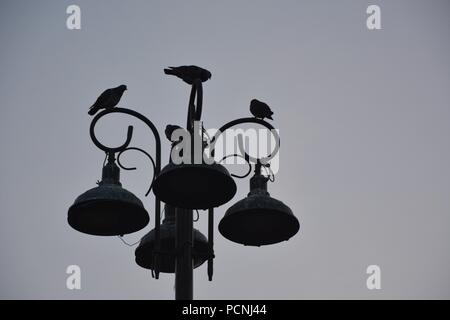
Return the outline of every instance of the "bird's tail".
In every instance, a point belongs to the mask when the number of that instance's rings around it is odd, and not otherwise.
[[[166,69],[168,68],[164,69],[164,73],[168,75],[174,75],[174,70],[172,69]]]
[[[99,109],[97,105],[94,104],[94,105],[89,108],[88,114],[91,115],[95,115]]]

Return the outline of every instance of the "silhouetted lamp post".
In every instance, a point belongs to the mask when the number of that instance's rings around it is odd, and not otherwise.
[[[214,252],[213,247],[213,229],[214,209],[230,201],[236,193],[236,185],[233,178],[246,178],[254,165],[254,174],[250,181],[250,191],[247,197],[239,201],[228,209],[219,224],[219,231],[226,238],[234,242],[249,246],[257,246],[273,244],[288,240],[298,232],[300,225],[290,208],[280,201],[271,197],[267,190],[268,176],[262,175],[261,171],[277,153],[279,148],[279,137],[272,125],[261,119],[252,117],[237,119],[226,124],[208,141],[211,155],[214,156],[214,147],[219,136],[226,130],[234,126],[245,123],[253,123],[261,125],[270,130],[275,137],[276,148],[270,155],[262,159],[252,157],[244,151],[242,137],[238,137],[240,154],[228,155],[221,160],[231,156],[239,156],[245,159],[249,167],[247,174],[240,176],[230,174],[226,168],[217,162],[207,163],[203,160],[198,165],[193,161],[189,164],[174,164],[171,160],[161,171],[161,141],[157,129],[149,119],[134,110],[122,108],[112,108],[100,112],[93,118],[90,128],[90,135],[93,143],[107,154],[102,172],[102,179],[97,186],[85,192],[78,197],[68,211],[68,222],[71,227],[83,233],[100,236],[120,236],[142,230],[149,222],[149,216],[141,201],[133,194],[121,186],[120,179],[120,168],[127,170],[137,169],[123,166],[120,161],[121,154],[130,150],[136,150],[146,155],[152,164],[154,173],[147,195],[153,190],[155,196],[154,213],[155,227],[143,237],[135,251],[135,260],[138,265],[151,271],[153,276],[158,280],[160,272],[175,273],[175,283],[176,299],[193,299],[193,269],[208,261],[208,279],[212,281]],[[99,119],[110,113],[118,113],[130,115],[144,122],[153,132],[155,143],[155,152],[154,156],[139,148],[129,147],[133,134],[133,126],[128,127],[126,140],[121,146],[113,148],[103,145],[95,136],[95,126]],[[186,129],[192,137],[199,133],[194,130],[194,121],[201,121],[202,105],[202,81],[196,80],[192,85],[189,103]],[[208,210],[208,238],[198,230],[193,228],[193,210]],[[165,203],[164,208],[165,217],[161,225],[161,201]],[[192,144],[191,154],[194,155]],[[173,143],[172,148],[177,146]]]

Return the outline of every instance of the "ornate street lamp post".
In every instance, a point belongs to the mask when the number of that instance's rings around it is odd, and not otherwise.
[[[157,129],[149,119],[134,110],[122,108],[109,108],[97,114],[91,122],[90,135],[93,142],[98,148],[106,153],[106,157],[102,173],[102,179],[95,188],[90,189],[78,197],[68,211],[68,222],[71,227],[83,233],[102,236],[120,236],[141,230],[149,223],[149,216],[142,203],[135,195],[123,188],[120,182],[120,170],[135,170],[121,165],[120,157],[125,151],[136,150],[146,155],[152,164],[154,174],[147,195],[152,191],[155,195],[154,214],[155,227],[143,237],[135,252],[136,263],[140,266],[151,270],[154,277],[158,280],[160,272],[175,273],[175,298],[188,300],[193,298],[193,269],[208,261],[208,279],[212,281],[214,252],[213,247],[213,229],[214,209],[230,201],[236,193],[236,185],[233,178],[245,178],[251,173],[254,164],[254,175],[250,180],[250,192],[247,197],[230,207],[219,224],[219,231],[226,238],[234,242],[250,246],[268,245],[288,240],[298,232],[300,226],[298,220],[284,203],[271,197],[267,191],[267,183],[271,178],[262,175],[261,168],[269,168],[271,159],[277,154],[279,147],[279,136],[271,124],[259,118],[242,118],[227,123],[208,141],[204,141],[204,127],[196,128],[196,123],[201,123],[203,89],[201,79],[193,79],[188,111],[186,131],[191,138],[190,153],[190,161],[186,163],[174,163],[171,158],[168,164],[161,170],[161,141]],[[222,161],[231,156],[242,157],[248,164],[249,170],[244,176],[230,174],[227,169],[218,162],[205,160],[203,156],[207,145],[212,159],[215,154],[215,145],[220,135],[227,129],[245,123],[252,123],[261,125],[270,130],[275,138],[276,146],[270,155],[264,158],[255,158],[246,153],[240,135],[239,142],[240,154],[234,154],[223,157]],[[111,113],[127,114],[140,120],[150,128],[155,140],[155,152],[153,156],[141,148],[129,147],[133,136],[133,126],[129,126],[125,142],[119,147],[108,147],[101,143],[95,135],[95,126],[99,119]],[[208,210],[208,238],[199,231],[193,228],[193,210]],[[201,139],[200,161],[196,158],[194,141],[196,137]],[[165,203],[165,217],[161,225],[161,201]],[[172,143],[172,150],[179,147],[180,140]]]

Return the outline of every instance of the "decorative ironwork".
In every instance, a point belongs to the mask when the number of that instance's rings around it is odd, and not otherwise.
[[[148,223],[148,216],[140,200],[129,192],[122,188],[119,180],[120,170],[134,170],[138,168],[122,165],[121,156],[128,151],[137,151],[145,155],[151,163],[153,170],[153,176],[145,196],[152,191],[155,195],[155,228],[142,238],[136,253],[136,263],[152,270],[152,276],[158,279],[160,272],[175,272],[176,299],[192,299],[192,269],[207,260],[207,274],[210,282],[213,276],[214,240],[214,208],[231,200],[236,191],[236,184],[232,178],[245,178],[249,176],[254,165],[254,175],[250,180],[250,191],[249,196],[228,209],[218,228],[224,236],[232,241],[248,245],[265,245],[289,239],[298,231],[299,225],[297,220],[290,209],[280,201],[270,197],[267,191],[267,181],[274,181],[274,175],[270,167],[270,161],[277,155],[280,145],[280,139],[277,130],[265,120],[254,117],[247,117],[234,120],[223,125],[211,139],[202,125],[201,132],[194,132],[195,122],[201,120],[203,108],[203,82],[212,77],[209,71],[193,66],[166,69],[165,73],[176,75],[191,85],[187,115],[186,130],[192,135],[201,135],[202,153],[208,145],[210,154],[214,158],[216,141],[224,132],[234,126],[245,124],[258,124],[269,130],[275,139],[275,148],[265,157],[253,157],[245,151],[242,134],[237,136],[240,153],[226,155],[217,163],[186,164],[176,165],[170,160],[165,168],[161,170],[161,140],[155,125],[145,116],[131,109],[116,107],[117,102],[94,116],[90,125],[90,136],[94,144],[106,154],[103,170],[102,179],[96,188],[89,190],[77,199],[69,210],[69,223],[77,230],[91,234],[116,235],[123,230],[133,232]],[[147,151],[137,147],[131,146],[134,127],[130,124],[127,129],[125,142],[115,147],[103,145],[95,135],[95,128],[98,121],[109,114],[124,114],[136,118],[145,124],[153,132],[155,149],[153,156]],[[230,174],[220,163],[230,157],[238,157],[243,159],[248,166],[248,170],[244,175]],[[208,211],[208,235],[207,239],[197,230],[193,228],[193,210],[203,209]],[[133,208],[134,221],[126,228],[116,223],[108,228],[102,229],[101,221],[108,218],[110,214],[114,217],[122,219],[127,216],[127,208]],[[101,218],[87,221],[94,224],[81,224],[76,219],[80,217],[90,217],[97,208],[101,208]],[[163,235],[161,233],[161,198],[166,204],[165,218],[163,222]],[[205,72],[206,77],[182,78],[193,74],[182,74],[177,72]],[[245,229],[253,217],[262,218],[255,222],[259,231]],[[182,199],[187,206],[169,205],[174,198]],[[201,199],[191,199],[197,190]],[[158,192],[165,193],[166,200],[159,196]],[[193,139],[191,139],[191,154],[193,157]],[[171,143],[171,148],[175,147],[180,141]],[[266,170],[267,176],[261,174],[262,169]],[[120,212],[114,207],[118,203]],[[162,248],[162,235],[165,240]],[[95,198],[100,194],[102,199]]]

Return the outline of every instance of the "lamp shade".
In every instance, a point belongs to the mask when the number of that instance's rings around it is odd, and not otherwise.
[[[135,195],[122,187],[119,181],[119,169],[114,162],[109,162],[103,169],[102,180],[97,187],[91,189],[80,195],[75,201],[68,211],[68,222],[71,227],[81,232],[93,235],[106,236],[124,235],[135,232],[145,227],[149,221],[149,216],[142,203]]]
[[[165,218],[160,227],[160,253],[158,261],[159,265],[159,271],[165,273],[175,273],[176,254],[175,247],[176,232],[175,217],[175,209],[171,206],[166,205],[165,214]],[[135,260],[137,264],[143,268],[155,270],[154,257],[156,242],[156,231],[153,229],[142,238],[139,245],[135,251]],[[213,253],[213,250],[205,236],[201,232],[196,229],[193,229],[193,250],[192,254],[193,258],[193,266],[196,268],[203,264]]]
[[[164,202],[176,207],[190,209],[206,209],[219,206],[227,202],[232,199],[236,192],[236,184],[226,168],[219,164],[183,164],[177,165],[170,163],[163,168],[163,169],[154,182],[153,190],[156,196]]]
[[[228,209],[219,224],[219,232],[226,238],[234,242],[250,246],[257,246],[268,245],[286,241],[296,234],[300,227],[298,220],[294,215],[289,207],[279,200],[272,198],[266,190],[267,178],[261,175],[255,175],[251,180],[251,190],[247,197],[239,201]]]

